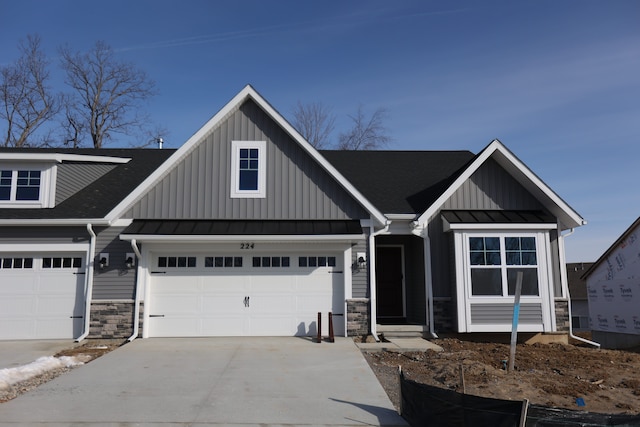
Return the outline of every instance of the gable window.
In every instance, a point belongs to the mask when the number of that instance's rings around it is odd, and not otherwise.
[[[46,169],[36,168],[30,167],[25,165],[16,167],[0,166],[0,206],[5,207],[25,208],[26,207],[53,207],[48,204],[54,200],[49,193],[53,190],[48,187],[51,180],[49,177],[50,171]]]
[[[231,189],[230,193],[232,198],[264,198],[266,186],[266,141],[232,141],[231,164]]]

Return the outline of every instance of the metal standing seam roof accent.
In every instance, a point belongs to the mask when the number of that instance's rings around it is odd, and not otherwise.
[[[478,224],[514,224],[518,223],[523,224],[555,224],[556,220],[553,216],[542,211],[536,210],[444,210],[440,212],[444,219],[451,224],[467,223]]]
[[[120,234],[129,235],[183,235],[187,236],[200,235],[344,235],[358,235],[363,233],[359,220],[135,220]]]

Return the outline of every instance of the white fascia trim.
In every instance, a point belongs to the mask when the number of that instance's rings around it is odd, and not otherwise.
[[[263,98],[259,95],[251,85],[247,85],[190,138],[156,170],[150,175],[111,211],[105,217],[109,219],[117,218],[149,188],[158,181],[180,160],[184,157],[231,112],[248,99],[252,99],[306,151],[329,173],[334,176],[347,191],[363,205],[371,215],[381,224],[385,223],[385,216],[379,211],[313,147]]]
[[[71,226],[75,225],[84,226],[88,223],[95,225],[110,225],[109,221],[101,218],[99,219],[0,219],[0,226]]]
[[[509,230],[550,230],[558,228],[557,224],[536,224],[538,223],[530,224],[526,223],[510,224],[497,224],[475,223],[462,223],[450,224],[445,220],[443,226],[443,231],[458,230],[502,230],[500,231]]]
[[[133,221],[133,219],[126,218],[122,218],[110,222],[109,225],[115,227],[126,227],[130,225]]]
[[[87,252],[89,247],[89,242],[82,243],[77,243],[57,244],[53,243],[47,244],[48,243],[26,244],[16,244],[10,243],[0,244],[0,252],[6,251],[19,252]]]
[[[336,242],[349,242],[363,239],[365,234],[349,235],[142,235],[120,234],[120,240],[135,240],[141,242],[169,242],[173,243],[182,242],[186,243],[195,242],[216,242],[220,243],[229,242],[266,241],[293,242],[329,241]]]
[[[58,153],[29,153],[21,152],[19,153],[0,153],[0,160],[23,161],[53,162],[60,163],[64,161],[73,161],[92,162],[125,164],[132,159],[108,156],[85,155]]]
[[[386,217],[390,220],[412,220],[416,218],[416,214],[385,214]]]
[[[450,186],[416,221],[421,224],[425,222],[436,213],[447,199],[475,172],[491,157],[497,152],[501,154],[505,159],[536,186],[573,221],[577,226],[586,224],[586,221],[576,212],[570,207],[523,163],[514,155],[498,140],[494,139],[476,158],[472,163]]]

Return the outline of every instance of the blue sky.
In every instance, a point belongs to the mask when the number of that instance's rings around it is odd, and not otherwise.
[[[361,103],[368,113],[383,107],[389,112],[385,123],[394,141],[388,148],[407,150],[469,150],[476,153],[497,137],[589,222],[566,240],[568,261],[595,261],[640,214],[638,178],[640,151],[640,1],[541,0],[537,1],[249,1],[90,1],[0,0],[0,65],[6,65],[17,57],[17,41],[37,32],[42,38],[44,49],[56,66],[58,47],[66,43],[74,50],[89,49],[99,39],[115,48],[119,59],[135,63],[155,80],[160,94],[147,106],[152,118],[170,131],[164,138],[167,147],[179,147],[248,82],[288,119],[296,102],[323,102],[337,115],[336,134],[348,126],[347,115],[355,112]],[[63,78],[54,70],[55,82]]]

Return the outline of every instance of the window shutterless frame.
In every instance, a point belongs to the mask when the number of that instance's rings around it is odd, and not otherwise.
[[[231,141],[231,165],[230,169],[231,179],[230,198],[266,198],[266,141]]]

